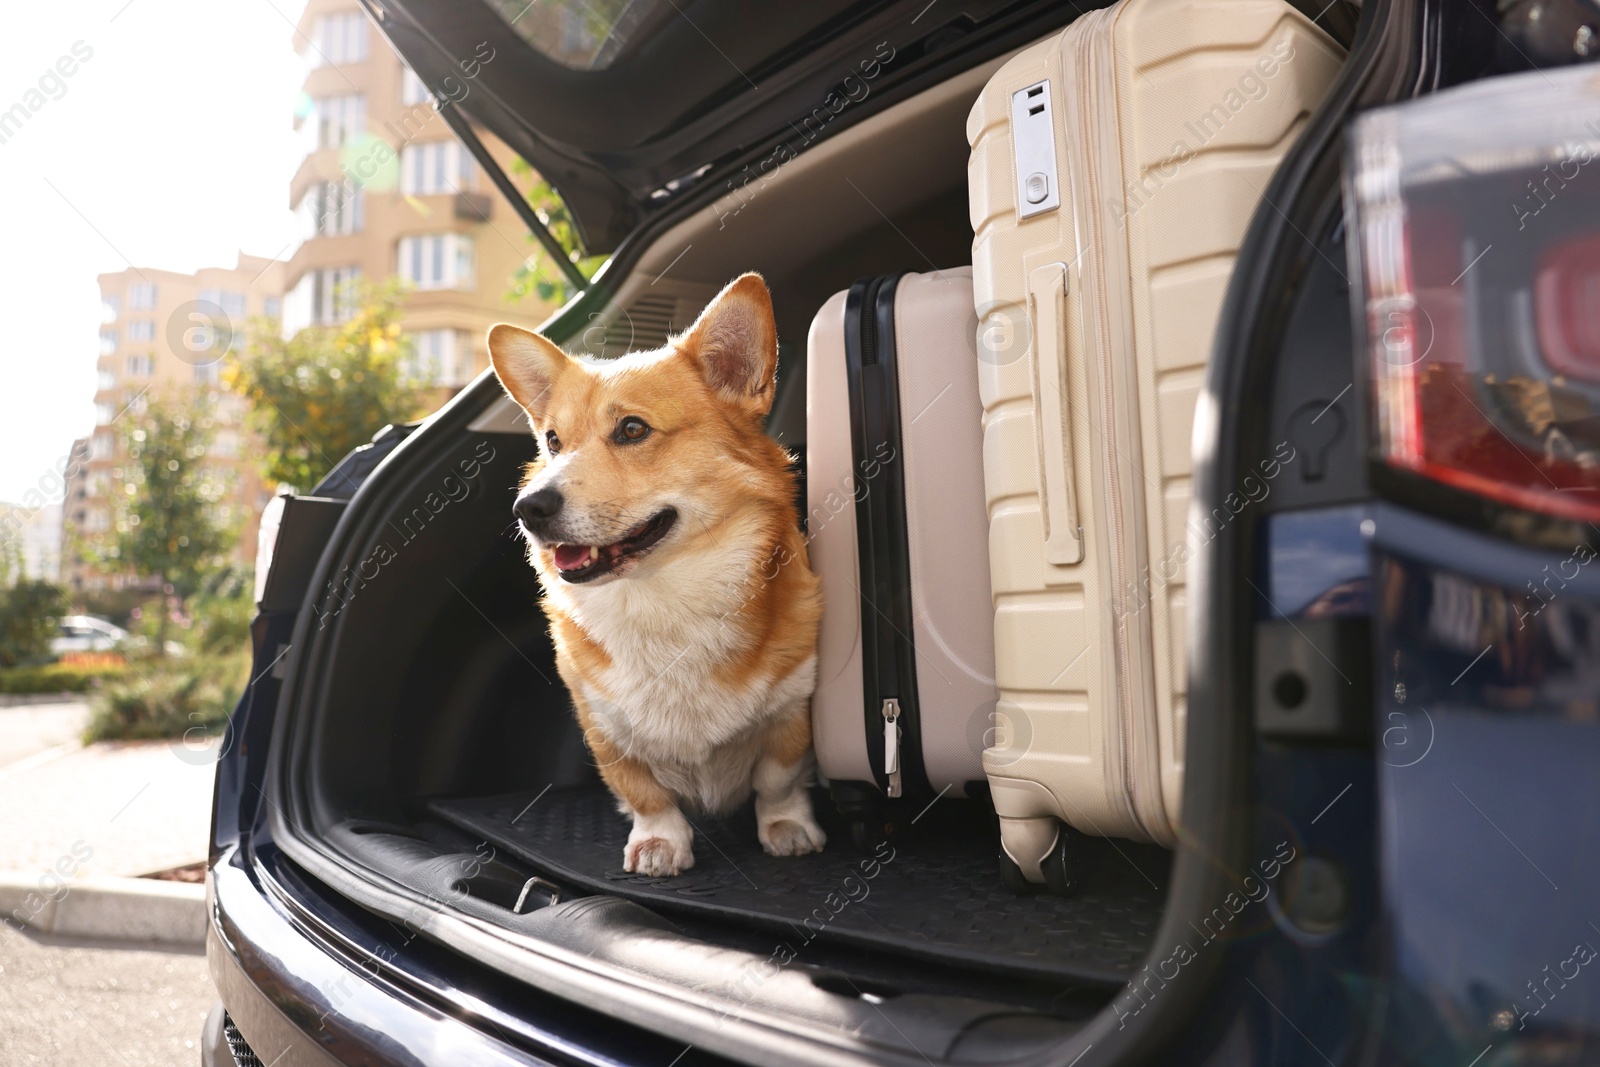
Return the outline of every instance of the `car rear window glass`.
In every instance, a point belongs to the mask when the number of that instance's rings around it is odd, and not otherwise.
[[[672,13],[671,6],[659,0],[484,0],[523,40],[547,57],[572,70],[598,70],[607,68],[625,51],[626,47],[659,19]]]

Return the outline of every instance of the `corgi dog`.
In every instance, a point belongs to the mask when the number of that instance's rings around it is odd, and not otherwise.
[[[821,596],[796,519],[792,457],[761,426],[774,397],[778,342],[770,295],[760,275],[746,273],[725,287],[687,331],[660,348],[606,362],[582,363],[539,335],[502,323],[487,334],[493,369],[507,392],[527,413],[541,448],[512,507],[541,583],[559,668],[599,773],[633,823],[623,855],[624,870],[650,876],[674,876],[693,866],[694,828],[688,813],[727,814],[754,793],[759,842],[770,855],[791,857],[823,849],[826,837],[813,816],[808,788],[813,776],[810,700],[815,684]]]

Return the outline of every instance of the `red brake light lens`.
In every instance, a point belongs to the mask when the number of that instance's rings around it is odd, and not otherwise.
[[[1542,257],[1534,282],[1534,301],[1539,341],[1546,360],[1557,373],[1600,384],[1600,234],[1588,234],[1549,247]]]
[[[1600,521],[1600,75],[1590,68],[1573,68],[1497,78],[1364,114],[1353,123],[1345,193],[1351,252],[1375,393],[1378,454],[1390,465],[1456,488],[1525,509],[1585,521]]]

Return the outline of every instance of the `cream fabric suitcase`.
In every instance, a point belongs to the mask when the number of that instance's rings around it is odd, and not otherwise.
[[[997,72],[973,107],[967,124],[983,436],[999,702],[997,741],[983,753],[1006,853],[1029,881],[1041,881],[1066,844],[1057,819],[1087,833],[1174,844],[1179,820],[1185,728],[1185,566],[1189,541],[1217,528],[1212,518],[1189,516],[1191,429],[1214,328],[1238,245],[1274,169],[1332,82],[1344,54],[1316,25],[1281,0],[1126,0],[1078,18],[1062,35],[1021,52]]]
[[[983,782],[983,735],[996,700],[977,374],[970,267],[930,273],[911,273],[866,279],[826,301],[807,335],[807,531],[811,564],[821,579],[824,602],[812,714],[817,762],[842,812],[863,817],[883,796],[912,798],[919,808],[935,795],[962,796],[968,782]]]

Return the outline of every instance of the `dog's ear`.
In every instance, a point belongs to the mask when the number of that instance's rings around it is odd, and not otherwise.
[[[679,343],[697,361],[704,379],[714,392],[756,420],[766,415],[773,401],[777,360],[776,325],[769,291],[759,273],[746,273],[729,284],[715,297]]]
[[[537,422],[544,417],[551,389],[559,376],[571,363],[571,359],[554,344],[542,336],[502,322],[490,328],[487,339],[491,364],[505,391]]]

